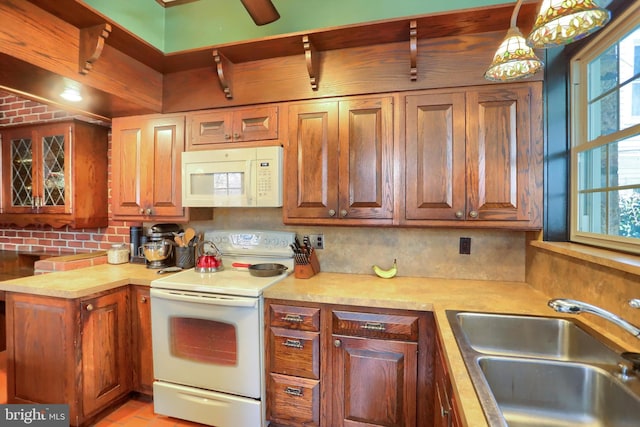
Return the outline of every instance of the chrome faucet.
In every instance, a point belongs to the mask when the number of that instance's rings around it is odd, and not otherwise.
[[[640,339],[640,328],[633,325],[616,315],[601,308],[584,302],[571,299],[552,299],[548,301],[548,306],[560,313],[579,314],[584,312],[594,314],[603,318],[619,326],[636,337]],[[629,305],[634,308],[640,308],[640,299],[633,299],[629,301]]]

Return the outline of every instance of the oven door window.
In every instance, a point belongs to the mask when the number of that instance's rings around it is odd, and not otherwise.
[[[200,319],[180,317],[172,317],[169,321],[171,345],[170,349],[172,356],[182,359],[211,364],[227,366],[237,365],[237,332],[234,324],[215,320]]]

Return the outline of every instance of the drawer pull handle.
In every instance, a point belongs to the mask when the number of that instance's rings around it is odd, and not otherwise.
[[[286,341],[282,344],[287,347],[299,349],[303,349],[303,345],[301,341],[299,340],[286,339]]]
[[[288,322],[295,323],[299,323],[303,322],[303,317],[299,315],[295,314],[286,314],[282,319],[283,321]]]
[[[285,393],[293,396],[302,397],[303,395],[303,390],[300,388],[286,387],[284,391]]]
[[[374,322],[368,322],[361,326],[362,329],[373,331],[385,331],[386,328],[384,323]]]

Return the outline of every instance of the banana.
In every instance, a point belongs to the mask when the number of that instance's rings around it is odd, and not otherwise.
[[[398,268],[397,267],[397,263],[395,258],[393,264],[391,268],[386,270],[383,269],[377,265],[373,265],[373,269],[376,275],[382,278],[387,278],[385,279],[393,278],[397,273]]]

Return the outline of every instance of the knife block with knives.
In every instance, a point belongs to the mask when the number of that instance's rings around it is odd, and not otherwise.
[[[291,247],[294,253],[294,275],[296,278],[307,279],[320,272],[320,266],[316,252],[306,237],[303,240],[302,246],[296,236],[295,243],[291,245]]]

